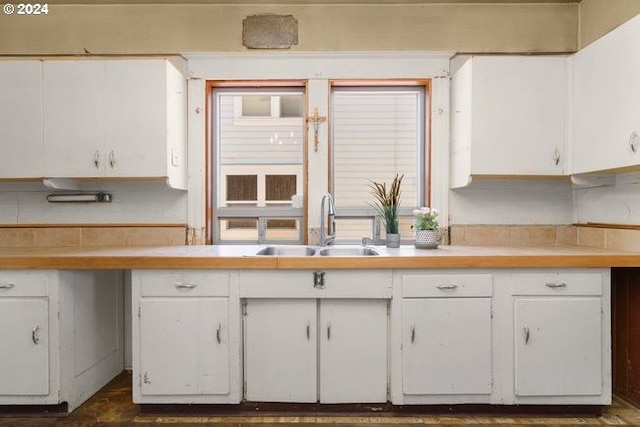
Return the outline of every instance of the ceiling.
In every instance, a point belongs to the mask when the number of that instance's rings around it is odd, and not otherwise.
[[[48,4],[84,4],[88,5],[107,4],[296,4],[300,5],[311,4],[421,4],[519,4],[579,3],[582,0],[48,0]]]

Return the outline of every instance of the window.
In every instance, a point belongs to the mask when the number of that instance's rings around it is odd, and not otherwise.
[[[425,86],[391,87],[359,87],[337,86],[332,88],[331,122],[332,134],[332,189],[336,206],[337,239],[344,242],[359,241],[363,237],[384,238],[384,231],[374,219],[375,213],[369,204],[372,200],[370,193],[371,181],[390,183],[396,174],[404,175],[402,186],[400,221],[401,235],[407,239],[411,237],[412,210],[425,204],[427,188],[426,181],[428,164],[425,137],[425,111],[427,95]]]
[[[271,95],[267,94],[259,95],[244,94],[233,97],[234,113],[234,118],[262,118],[266,117],[273,118],[300,118],[303,116],[304,106],[299,95],[288,95],[284,94],[278,95]]]
[[[303,241],[304,213],[302,208],[293,207],[292,200],[294,196],[302,197],[304,186],[304,95],[303,88],[263,88],[213,87],[211,115],[213,144],[212,157],[212,201],[213,211],[212,220],[213,242],[218,243],[257,243],[272,242],[295,243]]]

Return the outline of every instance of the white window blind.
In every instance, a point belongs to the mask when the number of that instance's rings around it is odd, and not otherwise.
[[[384,231],[373,225],[374,210],[369,205],[373,200],[371,193],[371,181],[391,183],[396,174],[404,175],[401,189],[400,232],[406,239],[411,235],[412,209],[424,204],[425,192],[424,187],[426,172],[424,116],[425,94],[424,89],[417,87],[400,88],[396,87],[356,88],[338,87],[332,90],[332,153],[333,191],[337,212],[337,239],[344,241],[357,241],[364,236],[381,238]]]
[[[404,91],[373,90],[361,91],[335,90],[333,94],[332,114],[333,146],[333,187],[336,205],[342,207],[368,207],[368,203],[372,201],[370,194],[370,181],[391,183],[396,174],[405,174],[402,186],[401,207],[418,207],[422,201],[422,189],[421,180],[423,175],[422,146],[422,92],[416,88]]]

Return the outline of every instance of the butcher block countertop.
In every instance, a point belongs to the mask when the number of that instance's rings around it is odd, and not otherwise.
[[[285,269],[351,269],[428,268],[511,268],[640,267],[640,253],[616,251],[569,246],[512,247],[441,246],[437,249],[417,249],[409,245],[394,249],[378,246],[374,246],[381,254],[377,256],[346,257],[342,256],[327,257],[321,256],[257,256],[253,254],[262,246],[250,245],[221,245],[215,246],[120,247],[114,248],[61,247],[31,248],[0,248],[0,269]]]

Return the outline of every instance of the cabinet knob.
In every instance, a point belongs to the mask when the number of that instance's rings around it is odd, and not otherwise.
[[[557,147],[554,151],[553,158],[553,162],[555,166],[558,166],[560,162],[561,156],[560,151]]]
[[[38,345],[40,340],[39,337],[39,332],[40,326],[37,324],[33,327],[32,332],[32,340],[34,344]]]
[[[100,153],[97,149],[96,152],[94,154],[94,160],[93,160],[95,168],[98,169],[99,169],[100,165]]]
[[[630,136],[629,140],[629,144],[630,148],[633,153],[637,153],[638,149],[639,140],[637,131],[633,131]]]

